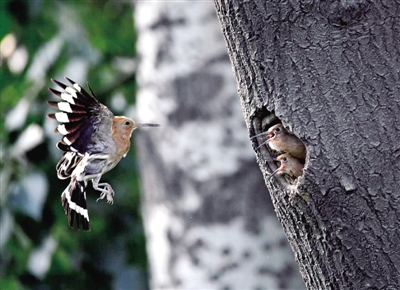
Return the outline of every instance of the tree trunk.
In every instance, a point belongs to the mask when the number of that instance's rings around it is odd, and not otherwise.
[[[267,183],[278,217],[282,224],[300,266],[302,275],[309,289],[400,289],[400,75],[400,8],[394,1],[380,2],[360,1],[313,1],[215,0],[216,8],[226,41],[246,122],[251,135],[264,131],[277,119],[303,141],[308,152],[303,173],[293,189],[283,177],[270,178]],[[273,152],[264,148],[257,151],[257,159],[265,179],[274,165],[269,158]]]
[[[146,231],[152,289],[304,289],[304,285],[283,231],[273,211],[272,204],[247,137],[247,132],[237,95],[231,67],[213,2],[145,2],[136,2],[135,17],[138,34],[138,53],[141,61],[139,65],[137,105],[139,122],[152,122],[162,124],[160,128],[135,133],[142,176],[144,226]]]

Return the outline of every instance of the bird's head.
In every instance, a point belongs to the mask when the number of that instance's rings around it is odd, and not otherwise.
[[[304,164],[297,158],[289,154],[285,153],[277,157],[277,161],[279,161],[280,162],[279,173],[285,173],[295,178],[299,177],[303,174],[303,170]]]
[[[279,162],[280,162],[280,166],[273,172],[272,172],[268,178],[269,179],[276,174],[281,174],[285,173],[291,176],[296,178],[302,174],[300,173],[303,167],[303,166],[298,160],[298,159],[294,157],[289,154],[285,153],[278,156],[275,160]]]
[[[280,162],[280,167],[278,168],[278,172],[282,173],[284,172],[288,173],[288,169],[290,168],[292,162],[291,158],[293,158],[288,154],[283,154],[279,156],[278,156],[276,160]]]
[[[278,137],[278,136],[283,133],[285,129],[283,128],[282,124],[277,124],[268,129],[267,134],[269,140],[273,140],[280,137]]]

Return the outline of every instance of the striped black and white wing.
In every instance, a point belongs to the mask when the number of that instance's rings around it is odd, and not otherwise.
[[[98,129],[104,127],[104,123],[110,132],[102,132],[102,134],[111,135],[111,125],[114,117],[111,111],[97,100],[91,90],[90,94],[84,90],[81,86],[68,78],[66,78],[72,85],[68,86],[52,78],[52,82],[62,89],[63,93],[52,88],[48,88],[51,92],[63,100],[60,102],[47,101],[49,105],[60,110],[60,112],[47,114],[49,118],[55,119],[60,123],[55,131],[63,135],[61,141],[57,143],[57,147],[61,150],[65,152],[57,166],[58,177],[62,179],[68,178],[74,169],[81,160],[86,152],[90,151],[94,138],[97,142]]]

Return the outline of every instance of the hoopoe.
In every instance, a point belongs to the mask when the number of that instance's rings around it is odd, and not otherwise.
[[[159,124],[139,124],[124,116],[116,116],[104,105],[98,101],[89,86],[90,94],[84,90],[81,86],[68,78],[66,78],[73,86],[68,86],[56,80],[50,80],[65,91],[63,93],[49,87],[49,90],[64,101],[58,102],[48,101],[49,105],[60,110],[60,112],[47,114],[47,116],[61,123],[56,127],[56,132],[64,135],[61,141],[57,143],[57,147],[64,152],[56,167],[58,178],[63,179],[71,178],[69,185],[63,192],[61,196],[62,205],[68,218],[69,226],[89,230],[89,216],[86,203],[86,189],[88,180],[92,181],[94,189],[101,192],[99,199],[106,198],[108,203],[113,204],[114,189],[107,183],[100,183],[101,176],[116,166],[122,158],[126,156],[130,147],[130,138],[133,131],[140,127],[157,127]]]
[[[251,137],[251,139],[256,138],[260,136],[267,135],[268,139],[257,147],[256,150],[268,142],[269,147],[274,150],[283,152],[288,153],[293,156],[302,159],[306,159],[306,150],[304,145],[302,141],[295,136],[291,134],[279,123],[269,128],[267,132],[263,132]]]
[[[280,162],[280,167],[273,172],[272,172],[268,178],[269,179],[276,174],[283,174],[285,173],[289,175],[294,178],[296,178],[302,175],[303,173],[303,169],[304,165],[302,164],[298,158],[294,157],[289,154],[285,153],[286,154],[279,155],[276,159],[276,161]]]

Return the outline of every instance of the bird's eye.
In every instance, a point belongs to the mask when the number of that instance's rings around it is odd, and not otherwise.
[[[275,129],[275,132],[280,132],[281,130],[279,127]]]
[[[283,163],[284,162],[287,162],[288,161],[287,157],[286,157],[282,158]]]
[[[126,120],[125,125],[129,126],[131,124],[129,123],[131,122],[127,121]]]

